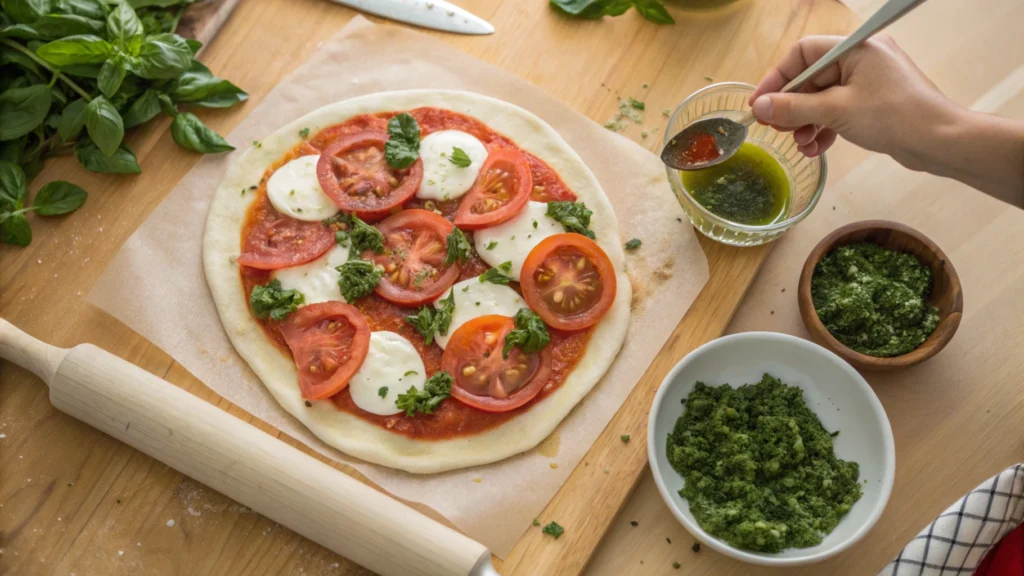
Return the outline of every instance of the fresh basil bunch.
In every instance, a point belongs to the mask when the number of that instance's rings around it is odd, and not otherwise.
[[[119,0],[109,4],[103,0],[0,0],[0,162],[19,164],[29,181],[39,172],[46,157],[72,153],[87,170],[103,173],[138,174],[141,170],[134,152],[124,143],[124,130],[146,123],[162,112],[172,117],[171,136],[182,148],[201,153],[215,153],[234,149],[192,113],[179,110],[179,105],[218,108],[228,107],[247,99],[247,94],[231,82],[216,77],[193,56],[202,44],[163,30],[176,26],[183,7],[194,0]],[[7,234],[10,218],[0,225],[3,239],[26,236]],[[145,24],[134,7],[147,12]]]
[[[644,19],[660,24],[673,24],[674,20],[665,7],[662,0],[549,0],[551,6],[571,16],[586,19],[600,19],[605,16],[620,16],[631,8],[635,8]]]

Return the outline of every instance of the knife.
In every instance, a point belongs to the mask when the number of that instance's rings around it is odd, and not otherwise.
[[[478,35],[485,35],[494,33],[494,27],[487,21],[462,8],[443,0],[332,0],[333,2],[385,18],[422,27],[461,34]]]

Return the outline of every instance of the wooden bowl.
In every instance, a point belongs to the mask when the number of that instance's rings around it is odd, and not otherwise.
[[[798,300],[802,320],[814,341],[834,352],[859,370],[890,371],[914,365],[929,359],[945,347],[952,338],[960,323],[963,309],[963,300],[960,280],[952,264],[941,249],[931,240],[916,230],[899,223],[881,220],[869,220],[849,224],[836,230],[823,239],[812,251],[804,264],[799,281]],[[932,270],[933,284],[931,293],[927,301],[938,308],[940,316],[938,327],[919,347],[904,355],[886,358],[874,357],[857,352],[845,346],[830,334],[817,315],[811,296],[811,280],[817,263],[835,248],[852,243],[872,243],[891,250],[911,253]]]

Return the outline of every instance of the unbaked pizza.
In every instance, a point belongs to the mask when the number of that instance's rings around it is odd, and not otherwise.
[[[494,462],[534,447],[550,433],[606,372],[622,344],[628,322],[630,293],[615,216],[594,175],[551,127],[522,108],[477,94],[448,91],[404,91],[368,95],[321,108],[256,143],[229,168],[210,209],[204,240],[204,262],[207,279],[229,339],[279,403],[327,444],[367,461],[420,474]]]

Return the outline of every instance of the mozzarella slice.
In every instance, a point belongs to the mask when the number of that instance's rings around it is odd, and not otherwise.
[[[270,177],[267,183],[267,191],[270,202],[277,211],[295,219],[307,221],[317,221],[325,219],[337,213],[339,209],[323,191],[316,172],[319,155],[307,155],[292,160],[277,169]]]
[[[424,175],[416,197],[423,199],[446,200],[459,198],[471,188],[488,154],[484,145],[475,137],[465,132],[454,130],[444,130],[427,135],[420,143],[420,156],[423,161]],[[471,160],[471,164],[466,167],[457,166],[449,160],[454,147],[461,148]]]
[[[397,333],[386,331],[371,332],[368,353],[360,368],[350,379],[348,388],[355,404],[362,409],[375,415],[391,415],[403,411],[395,406],[398,395],[406,392],[412,385],[422,390],[426,379],[425,369],[422,359],[414,346],[405,338]]]
[[[335,268],[349,260],[349,249],[347,245],[336,245],[320,258],[306,264],[274,271],[273,278],[279,280],[283,289],[296,289],[304,295],[304,305],[332,301],[345,301],[340,292],[338,282],[340,275]]]
[[[547,203],[530,201],[516,217],[504,223],[474,232],[475,247],[481,258],[494,268],[507,261],[512,263],[511,273],[507,275],[518,282],[525,258],[535,246],[547,237],[565,232],[564,226],[546,215]]]
[[[477,276],[457,283],[434,302],[435,307],[441,308],[441,300],[445,300],[453,289],[455,294],[455,308],[452,316],[452,320],[446,335],[436,334],[434,340],[444,350],[450,337],[460,326],[477,317],[494,314],[511,317],[521,308],[526,307],[525,303],[515,291],[507,286],[486,282],[481,282]]]

